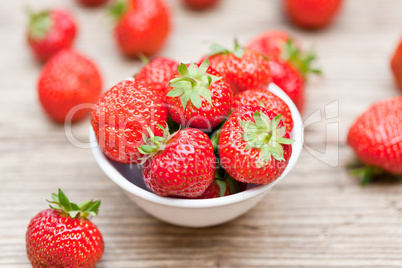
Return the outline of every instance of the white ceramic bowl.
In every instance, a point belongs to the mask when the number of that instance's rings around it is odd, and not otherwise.
[[[239,193],[224,197],[209,199],[183,199],[162,197],[155,194],[148,190],[143,181],[141,168],[135,165],[123,165],[110,160],[104,155],[99,147],[96,143],[95,135],[91,127],[90,136],[90,141],[97,146],[92,146],[93,154],[99,166],[111,180],[124,190],[124,191],[138,206],[151,215],[163,221],[176,225],[188,227],[206,227],[221,224],[236,218],[245,213],[253,207],[261,200],[271,187],[278,183],[285,177],[295,164],[301,152],[303,143],[303,129],[302,120],[298,110],[289,97],[275,84],[271,83],[268,88],[273,93],[285,101],[288,105],[292,114],[294,126],[290,137],[296,141],[292,144],[292,154],[287,167],[281,176],[273,182],[267,185],[258,185]]]

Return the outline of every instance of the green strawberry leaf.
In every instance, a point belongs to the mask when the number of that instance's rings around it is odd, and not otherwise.
[[[188,74],[188,69],[186,64],[182,63],[178,66],[177,70],[179,74],[183,77],[187,76]]]
[[[200,88],[198,91],[199,95],[205,99],[211,106],[213,106],[211,97],[211,93],[209,89],[207,88]]]
[[[198,68],[197,73],[196,71],[196,76],[199,77],[203,76],[206,72],[208,69],[210,65],[209,59],[207,57]]]
[[[219,54],[229,54],[230,52],[229,50],[222,46],[218,44],[211,44],[210,47],[210,56],[216,55]]]
[[[282,137],[281,137],[277,139],[277,142],[281,144],[285,144],[289,145],[293,143],[294,143],[295,140]]]
[[[215,181],[219,187],[220,191],[220,197],[221,197],[225,196],[226,190],[226,188],[227,186],[225,181],[221,180],[217,179],[219,180],[215,180]]]
[[[195,91],[192,91],[190,98],[193,105],[198,109],[200,109],[201,105],[201,99],[199,94],[198,91],[194,90]]]
[[[72,210],[71,205],[68,198],[67,197],[62,191],[63,190],[59,189],[58,192],[59,201],[62,208],[64,208],[65,211],[68,212]]]
[[[174,87],[173,89],[168,92],[166,96],[171,97],[176,97],[181,96],[184,92],[184,88],[182,87]]]

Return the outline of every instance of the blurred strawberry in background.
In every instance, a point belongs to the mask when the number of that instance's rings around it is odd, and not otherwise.
[[[36,58],[41,61],[45,61],[58,52],[63,49],[71,47],[76,35],[77,30],[77,26],[75,21],[71,14],[68,11],[57,9],[47,10],[36,12],[29,11],[29,22],[27,32],[27,40],[30,47]]]
[[[398,87],[402,92],[402,39],[401,39],[395,51],[391,60],[391,69],[393,73],[394,77]]]
[[[283,51],[284,45],[287,41],[291,39],[290,35],[286,31],[274,30],[272,31],[268,31],[261,34],[250,41],[247,45],[247,47],[261,53],[270,59],[280,57]]]
[[[120,1],[115,3],[110,10],[110,14],[118,20],[114,30],[114,34],[118,45],[123,54],[129,57],[138,57],[139,55],[152,56],[162,49],[170,32],[171,24],[170,14],[167,6],[163,0],[130,0],[126,1]]]
[[[182,2],[188,7],[197,10],[202,10],[214,7],[220,0],[182,0]]]
[[[135,76],[135,81],[147,86],[149,90],[150,90],[157,95],[159,95],[164,98],[165,96],[165,91],[168,85],[169,81],[179,65],[179,63],[172,59],[165,57],[156,57],[147,63]]]
[[[75,0],[82,5],[90,7],[94,7],[99,6],[106,3],[109,0]]]
[[[289,17],[292,22],[297,26],[302,28],[311,29],[317,29],[322,28],[328,25],[332,22],[339,11],[343,0],[284,0],[284,8],[285,12]]]
[[[89,59],[83,55],[71,49],[66,49],[58,53],[47,62],[41,71],[38,83],[38,93],[41,104],[47,115],[55,121],[61,123],[65,122],[67,114],[74,108],[80,108],[76,105],[94,103],[100,95],[102,83],[101,76],[96,65]],[[84,118],[89,112],[89,107],[84,107],[87,109],[78,109],[72,116],[72,122],[78,121]]]
[[[301,50],[299,41],[294,39],[290,34],[284,31],[267,31],[254,38],[248,43],[247,47],[256,51],[269,58],[269,65],[272,77],[272,82],[279,86],[293,101],[301,113],[303,112],[305,104],[305,92],[304,88],[306,79],[309,73],[320,73],[320,70],[313,68],[312,65],[316,57],[312,51],[306,52]]]

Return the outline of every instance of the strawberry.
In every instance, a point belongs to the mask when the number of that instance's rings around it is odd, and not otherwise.
[[[221,169],[217,169],[215,173],[215,177],[212,183],[201,196],[198,197],[198,199],[205,199],[216,198],[220,197],[227,196],[240,192],[240,188],[244,189],[243,183],[241,183],[235,180],[231,177],[225,172]],[[242,184],[242,187],[240,187],[240,184]]]
[[[233,95],[229,85],[221,78],[219,73],[209,66],[209,62],[207,58],[203,63],[198,66],[193,63],[186,65],[182,63],[178,68],[177,72],[173,73],[170,85],[167,89],[166,101],[169,113],[173,121],[184,126],[189,126],[202,129],[209,132],[219,124],[229,113],[232,105]]]
[[[349,130],[347,138],[347,142],[355,152],[357,156],[366,166],[353,171],[362,178],[362,184],[366,184],[374,176],[386,172],[398,175],[402,173],[402,97],[396,97],[391,99],[375,103],[369,109],[359,116]]]
[[[283,122],[288,132],[291,132],[293,125],[293,121],[291,112],[288,106],[282,99],[278,97],[274,94],[266,89],[262,88],[263,89],[251,89],[241,92],[234,97],[234,100],[232,110],[234,110],[242,106],[251,105],[257,106],[258,105],[262,106],[268,109],[277,114],[281,114],[283,117]]]
[[[102,82],[101,76],[97,67],[92,61],[82,54],[70,49],[66,49],[59,52],[46,63],[40,74],[38,82],[38,93],[40,102],[43,108],[50,118],[61,123],[68,119],[67,115],[71,116],[72,123],[78,121],[84,118],[88,113],[89,109],[83,109],[78,105],[86,105],[95,102],[101,92]]]
[[[163,0],[131,0],[124,2],[118,2],[112,7],[111,14],[118,20],[114,30],[114,34],[120,49],[127,57],[137,57],[140,55],[150,56],[155,54],[161,50],[165,43],[170,31],[170,14],[168,8]]]
[[[396,83],[400,90],[402,90],[402,39],[401,39],[396,50],[395,51],[391,60],[391,69],[393,73]]]
[[[270,32],[266,32],[251,41],[248,45],[249,48],[257,51],[270,58],[269,64],[272,76],[272,81],[282,89],[292,100],[298,108],[301,113],[304,109],[305,99],[304,84],[307,77],[308,73],[313,73],[320,74],[321,70],[311,67],[316,57],[312,51],[304,52],[300,49],[298,41],[293,39],[286,31],[272,31]]]
[[[30,15],[27,33],[27,40],[30,47],[36,58],[41,61],[45,61],[63,49],[70,48],[75,38],[77,30],[77,26],[75,20],[69,12],[65,10],[53,9],[55,10],[47,10],[34,13],[30,12]]]
[[[90,7],[94,7],[99,6],[104,4],[109,0],[76,0],[76,1],[85,6]]]
[[[195,10],[202,10],[214,7],[220,0],[182,0],[182,1],[186,6]]]
[[[229,175],[241,182],[257,184],[267,184],[277,179],[284,171],[289,161],[292,151],[291,143],[293,143],[283,124],[281,115],[277,115],[270,110],[260,106],[253,106],[243,106],[235,110],[230,116],[222,128],[219,139],[219,153],[222,165]]]
[[[125,164],[137,164],[142,156],[138,150],[137,147],[143,144],[142,137],[143,133],[147,133],[147,128],[150,127],[158,135],[162,135],[162,131],[158,128],[154,129],[156,124],[163,124],[167,119],[167,110],[160,96],[155,95],[144,85],[131,81],[122,81],[113,87],[100,97],[91,113],[91,124],[96,136],[99,146],[107,157],[111,160]]]
[[[271,73],[269,67],[268,60],[258,53],[252,50],[242,47],[235,41],[235,47],[233,52],[230,51],[218,45],[212,45],[211,48],[212,53],[209,58],[211,65],[211,67],[215,69],[224,76],[225,80],[230,84],[232,90],[235,95],[240,92],[250,88],[267,87],[272,80]]]
[[[173,74],[177,69],[179,63],[172,59],[164,57],[156,57],[146,64],[135,76],[136,81],[145,85],[152,91],[156,94],[165,97],[165,91],[169,81]]]
[[[264,55],[270,59],[276,58],[280,57],[283,52],[284,45],[290,40],[292,39],[288,32],[284,31],[268,31],[261,34],[253,39],[248,43],[246,47],[250,49],[254,50]]]
[[[51,208],[41,211],[31,220],[26,233],[26,247],[28,258],[34,268],[45,267],[70,267],[75,268],[94,267],[97,262],[101,259],[104,251],[104,242],[101,234],[96,225],[88,220],[88,216],[96,216],[100,205],[100,201],[86,201],[78,205],[70,202],[63,192],[59,189],[58,194],[52,194]]]
[[[301,114],[304,110],[305,102],[305,97],[304,80],[300,73],[288,62],[278,58],[270,60],[269,65],[271,70],[273,83],[277,85],[289,96],[296,106]]]
[[[317,29],[322,28],[330,24],[339,11],[343,0],[284,0],[284,6],[285,12],[289,17],[294,24],[302,28],[313,29]]]
[[[143,175],[146,186],[158,195],[165,196],[193,198],[201,196],[210,185],[214,179],[215,167],[215,159],[212,144],[207,135],[198,129],[188,128],[176,132],[170,136],[168,129],[158,125],[164,132],[163,136],[154,136],[149,128],[150,139],[143,135],[145,145],[140,146],[138,150],[145,155],[142,159],[142,163],[145,163],[143,169]]]

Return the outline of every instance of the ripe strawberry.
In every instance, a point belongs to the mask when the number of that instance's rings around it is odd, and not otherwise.
[[[30,14],[29,23],[27,33],[27,40],[30,47],[36,58],[41,61],[45,61],[55,54],[63,49],[70,48],[75,38],[77,29],[76,22],[70,13],[64,10],[54,9],[56,10],[48,10]]]
[[[214,7],[219,1],[220,0],[182,0],[182,2],[188,7],[197,10],[202,10]]]
[[[262,88],[258,89],[251,89],[241,92],[234,97],[234,100],[232,110],[234,110],[242,106],[252,105],[257,106],[259,105],[268,109],[275,113],[283,116],[283,122],[288,132],[291,132],[293,125],[293,121],[291,112],[288,106],[282,99],[278,97],[274,94],[266,89]]]
[[[211,48],[212,53],[209,59],[212,67],[222,74],[225,79],[230,85],[232,90],[235,95],[240,92],[250,88],[267,87],[272,80],[272,78],[267,59],[260,54],[252,50],[242,47],[235,41],[235,47],[233,52],[230,51],[218,45],[212,45]]]
[[[358,157],[366,166],[355,171],[362,179],[362,184],[366,184],[373,176],[386,172],[393,174],[402,174],[402,97],[396,97],[391,99],[373,104],[369,109],[359,116],[349,130],[347,138],[348,143],[353,149]]]
[[[85,6],[91,7],[94,7],[99,6],[104,4],[109,0],[78,0],[76,1]]]
[[[163,137],[152,135],[152,131],[148,129],[151,138],[144,137],[145,144],[138,149],[145,156],[142,160],[145,164],[143,168],[143,175],[146,186],[157,194],[163,196],[195,198],[201,196],[210,185],[214,179],[215,167],[215,158],[212,145],[207,135],[198,129],[188,128],[179,131],[169,136],[168,129],[158,125],[164,132]]]
[[[292,39],[288,32],[284,31],[268,31],[261,34],[252,40],[248,43],[247,48],[254,50],[264,55],[270,59],[276,58],[280,57],[283,52],[284,45],[290,40]]]
[[[96,136],[99,145],[102,150],[111,160],[125,164],[137,164],[142,156],[138,150],[137,147],[143,144],[142,135],[147,132],[146,128],[150,127],[157,135],[161,135],[162,131],[158,128],[154,128],[156,124],[163,124],[167,119],[167,110],[160,96],[156,96],[144,85],[131,81],[122,81],[103,94],[96,104],[91,113],[91,124]]]
[[[229,85],[221,78],[219,73],[210,67],[207,58],[203,63],[198,66],[192,62],[189,66],[182,63],[178,68],[178,71],[174,73],[170,81],[170,85],[167,89],[166,102],[168,105],[168,110],[172,120],[181,125],[203,129],[209,132],[219,124],[229,113],[232,105],[233,95]]]
[[[68,114],[72,116],[72,122],[78,121],[84,118],[88,113],[89,109],[83,109],[78,105],[85,105],[89,103],[94,103],[100,94],[102,85],[102,79],[97,67],[92,61],[83,55],[71,49],[67,49],[59,52],[46,63],[40,74],[38,82],[38,93],[41,104],[46,113],[54,120],[61,123],[65,121]],[[77,109],[75,113],[73,109]]]
[[[110,13],[118,19],[114,32],[120,50],[128,57],[137,57],[140,55],[150,56],[155,54],[161,50],[165,43],[170,31],[170,14],[168,8],[163,0],[130,0],[126,2],[117,2],[115,6],[114,5]]]
[[[332,22],[334,18],[337,14],[341,6],[342,0],[284,0],[284,7],[285,11],[290,18],[293,23],[298,26],[302,28],[313,29],[317,29],[322,28],[326,26]]]
[[[152,91],[156,94],[165,97],[165,92],[168,85],[169,81],[179,65],[179,63],[172,59],[163,57],[157,57],[153,59],[142,68],[139,73],[134,76],[136,81],[145,85]]]
[[[97,262],[101,259],[104,251],[104,242],[101,234],[95,224],[94,224],[87,219],[88,216],[96,216],[100,205],[100,201],[86,201],[78,205],[70,202],[63,192],[59,189],[58,195],[52,193],[51,209],[47,209],[40,212],[31,220],[26,233],[26,247],[28,258],[34,268],[45,267],[70,267],[75,268],[94,267]]]
[[[270,110],[260,106],[244,106],[234,111],[224,125],[221,131],[219,141],[219,153],[222,165],[229,175],[241,182],[260,184],[267,184],[277,179],[284,171],[289,161],[292,150],[291,144],[293,140],[289,139],[289,135],[286,130],[281,119],[282,115],[277,115]]]
[[[273,82],[277,85],[289,96],[296,106],[301,114],[304,110],[305,100],[304,79],[298,71],[288,62],[278,58],[270,60],[269,65],[271,70]]]
[[[391,60],[391,67],[396,83],[400,90],[402,90],[402,38],[397,48],[395,51],[393,56]]]

